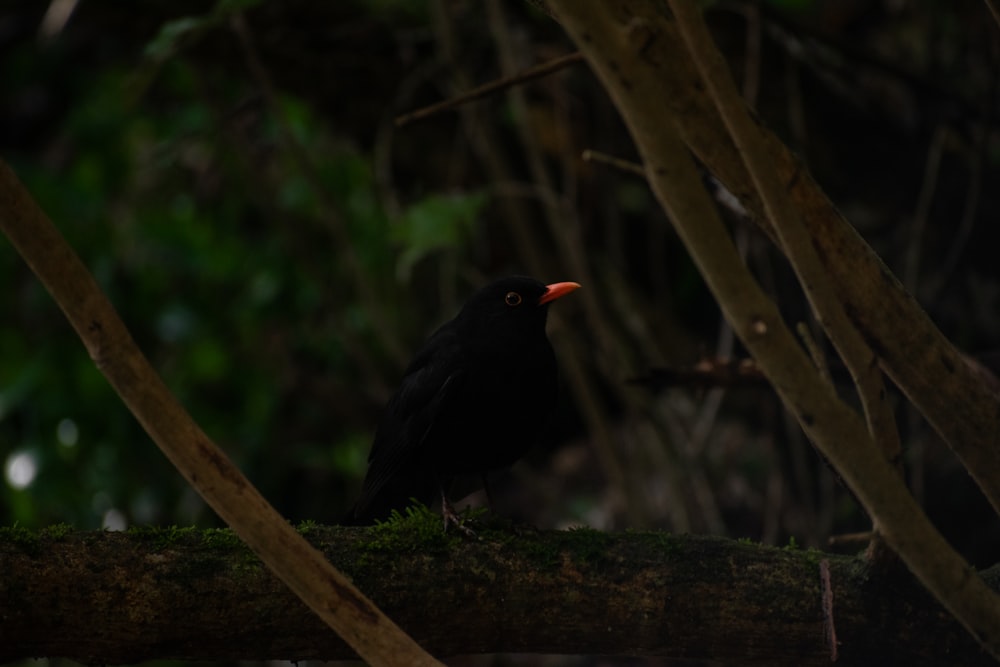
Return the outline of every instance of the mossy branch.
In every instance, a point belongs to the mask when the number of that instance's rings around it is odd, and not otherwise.
[[[825,640],[820,562],[828,560],[840,664],[987,665],[993,662],[907,573],[872,579],[864,559],[789,548],[782,549],[718,538],[646,533],[606,534],[591,530],[541,532],[480,523],[480,539],[471,540],[441,531],[439,516],[418,514],[403,521],[373,528],[301,527],[305,537],[436,655],[505,652],[534,652],[666,656],[731,664],[829,665],[829,647]],[[3,621],[0,663],[38,655],[69,657],[88,664],[122,664],[157,658],[327,660],[354,656],[352,650],[332,633],[228,530],[146,529],[118,533],[74,531],[58,528],[37,533],[0,528],[0,617]],[[987,576],[995,588],[998,576]]]

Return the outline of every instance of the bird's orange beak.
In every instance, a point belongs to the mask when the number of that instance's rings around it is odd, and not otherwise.
[[[563,296],[579,288],[580,284],[573,282],[560,282],[547,285],[545,293],[539,298],[538,305],[543,305]]]

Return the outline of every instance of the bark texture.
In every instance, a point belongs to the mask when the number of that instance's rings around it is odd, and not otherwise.
[[[994,664],[958,624],[905,572],[871,577],[862,559],[791,549],[778,549],[717,538],[647,533],[606,534],[590,530],[542,532],[485,527],[475,541],[442,532],[436,517],[369,529],[308,527],[305,535],[421,645],[437,657],[482,652],[532,652],[666,656],[725,661],[730,664],[815,665],[830,663],[830,649],[824,637],[820,560],[829,560],[840,664],[977,665]],[[0,530],[0,662],[35,656],[64,656],[88,663],[119,664],[157,658],[198,659],[333,659],[353,656],[349,648],[284,587],[230,531],[165,529],[120,533]],[[999,581],[995,571],[984,574],[995,590]]]

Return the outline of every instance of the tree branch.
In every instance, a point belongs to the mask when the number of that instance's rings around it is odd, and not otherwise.
[[[849,316],[878,358],[882,368],[925,417],[957,455],[995,509],[1000,514],[1000,457],[995,456],[1000,444],[1000,395],[969,366],[887,267],[833,205],[799,161],[775,135],[762,126],[760,130],[771,165],[809,231],[821,261]],[[619,25],[656,25],[657,37],[643,44],[643,57],[670,95],[658,100],[662,113],[669,112],[683,140],[696,156],[739,200],[764,231],[775,237],[760,197],[729,134],[684,47],[674,19],[661,5],[643,0],[616,0],[611,6]]]
[[[651,187],[670,218],[730,323],[815,445],[832,464],[882,530],[886,540],[922,582],[994,656],[1000,656],[1000,599],[977,577],[970,575],[969,567],[934,528],[872,440],[857,414],[845,406],[820,378],[782,320],[780,314],[744,266],[704,187],[672,118],[663,116],[663,102],[679,94],[660,74],[665,64],[654,47],[668,38],[663,17],[654,15],[645,3],[645,15],[618,15],[606,5],[576,3],[571,0],[553,0],[549,3],[612,97],[631,133],[644,162]]]
[[[807,230],[772,168],[758,125],[751,117],[732,80],[728,67],[713,41],[697,7],[689,0],[668,0],[690,54],[741,156],[771,224],[812,308],[851,375],[865,416],[869,433],[902,478],[901,447],[898,431],[877,358],[852,322],[848,318],[814,246]],[[878,536],[877,525],[869,555],[882,559],[888,556]]]
[[[773,170],[757,123],[753,121],[733,82],[727,66],[711,38],[698,9],[690,0],[668,0],[690,54],[742,158],[770,222],[814,312],[840,355],[856,386],[871,436],[881,446],[889,461],[898,461],[900,454],[899,437],[891,410],[886,399],[882,374],[877,359],[847,316],[819,259],[808,232]]]
[[[401,127],[418,120],[422,120],[442,112],[489,96],[497,92],[549,74],[569,66],[583,61],[583,56],[578,52],[574,52],[553,59],[525,70],[516,74],[505,76],[474,88],[470,91],[452,97],[437,103],[397,116],[394,121],[395,127]]]
[[[201,496],[310,608],[372,664],[390,664],[404,655],[408,664],[438,665],[322,556],[299,536],[189,416],[140,351],[119,316],[79,258],[4,162],[0,162],[0,228],[45,286],[80,337],[98,368],[156,444]],[[8,638],[6,619],[2,616],[5,643]]]
[[[993,665],[975,643],[908,574],[871,580],[864,559],[748,544],[720,538],[644,533],[606,534],[590,530],[512,533],[492,525],[479,530],[483,539],[469,540],[441,531],[438,517],[426,515],[371,529],[310,527],[302,533],[428,649],[441,656],[488,652],[538,652],[676,657],[734,664],[829,665],[831,648],[825,635],[834,616],[840,664]],[[35,655],[64,656],[90,664],[121,664],[156,658],[325,660],[354,656],[351,650],[319,622],[228,530],[141,529],[126,533],[74,532],[57,528],[34,534],[22,529],[0,529],[0,617],[3,621],[0,663]],[[820,568],[822,560],[829,561],[828,590]],[[1000,578],[996,568],[987,575],[995,588]]]

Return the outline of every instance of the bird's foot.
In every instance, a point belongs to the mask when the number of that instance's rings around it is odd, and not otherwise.
[[[468,537],[476,537],[475,532],[465,524],[462,518],[457,514],[449,501],[444,497],[442,497],[442,512],[444,524],[444,530],[447,531],[449,524],[453,525],[464,534]]]

